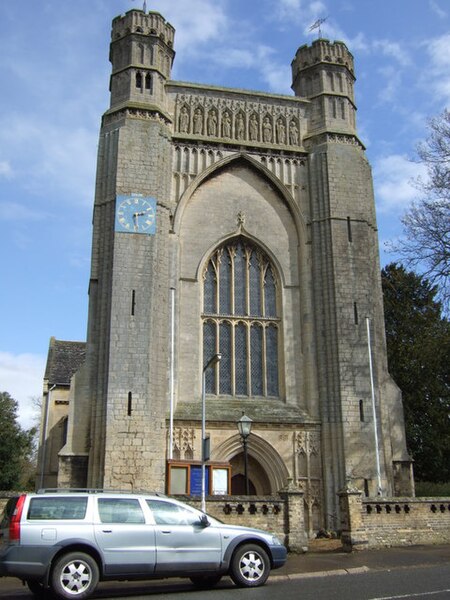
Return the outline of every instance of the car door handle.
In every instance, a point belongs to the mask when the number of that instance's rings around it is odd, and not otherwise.
[[[171,532],[171,530],[161,530],[161,533],[164,534],[170,534]]]
[[[112,530],[110,529],[103,529],[102,532],[105,533],[112,533]]]

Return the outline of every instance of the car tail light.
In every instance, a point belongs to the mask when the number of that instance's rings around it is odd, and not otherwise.
[[[9,531],[9,541],[20,541],[20,523],[26,496],[24,493],[18,499],[14,510],[10,518]]]

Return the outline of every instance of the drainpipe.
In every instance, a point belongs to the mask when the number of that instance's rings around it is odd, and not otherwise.
[[[42,434],[42,443],[41,466],[41,470],[39,484],[38,488],[41,489],[43,488],[44,473],[45,467],[46,454],[47,440],[47,435],[49,414],[49,410],[51,395],[52,391],[56,388],[56,384],[52,384],[54,385],[48,390],[45,406],[44,426]]]
[[[374,428],[375,445],[378,488],[378,495],[382,496],[381,470],[380,465],[379,443],[378,434],[378,429],[376,409],[375,391],[373,371],[373,367],[371,346],[370,325],[370,321],[368,317],[366,317],[367,337],[369,364],[370,376],[371,390],[372,408]]]
[[[175,288],[171,286],[170,291],[171,309],[170,332],[170,379],[169,383],[170,393],[170,404],[169,425],[168,458],[170,461],[173,457],[173,445],[174,409],[174,341],[175,319]]]

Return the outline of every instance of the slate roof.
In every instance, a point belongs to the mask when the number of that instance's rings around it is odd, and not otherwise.
[[[49,385],[70,385],[70,380],[73,375],[84,362],[86,353],[86,342],[81,342],[57,340],[53,336],[50,341],[46,367],[44,378],[47,380]]]

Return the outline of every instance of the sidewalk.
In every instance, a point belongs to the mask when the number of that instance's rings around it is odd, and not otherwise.
[[[295,578],[304,577],[362,573],[369,570],[381,570],[444,564],[450,565],[450,545],[442,545],[440,546],[419,546],[388,548],[376,550],[367,550],[350,553],[343,552],[342,548],[309,552],[297,555],[290,554],[285,566],[273,572],[271,578],[280,577]]]

